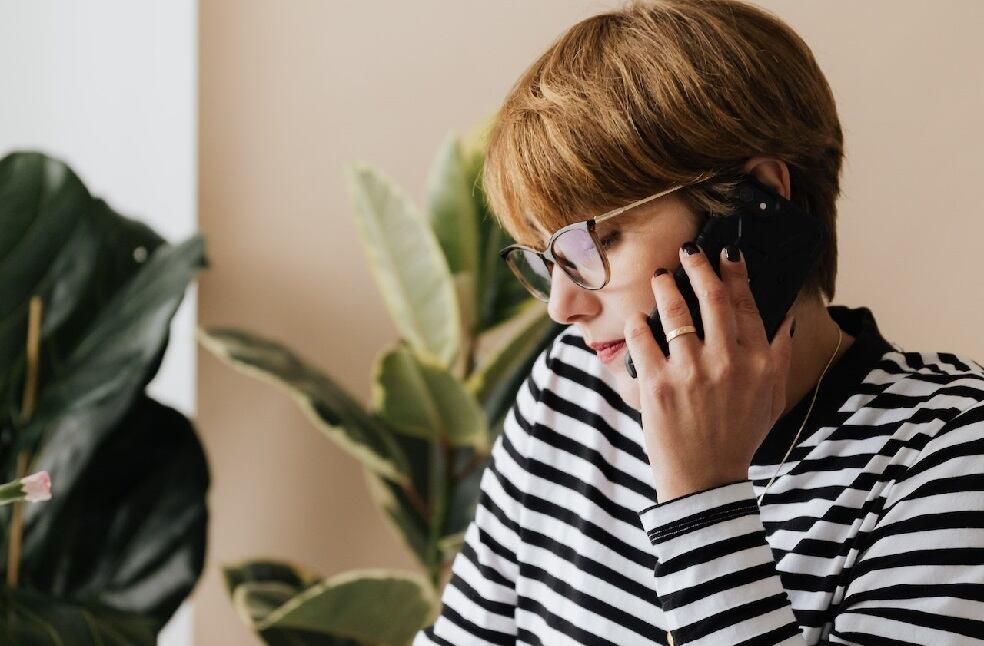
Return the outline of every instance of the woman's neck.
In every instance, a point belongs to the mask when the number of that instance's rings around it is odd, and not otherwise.
[[[831,367],[836,364],[854,341],[854,337],[842,330],[832,318],[822,300],[817,300],[794,304],[793,312],[796,318],[796,333],[792,339],[792,353],[789,373],[786,386],[786,405],[783,414],[788,412],[817,386],[828,360]],[[831,357],[837,347],[839,331],[844,333],[832,362]]]

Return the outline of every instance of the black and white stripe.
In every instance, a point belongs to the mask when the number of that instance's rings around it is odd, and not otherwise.
[[[759,507],[756,501],[803,420],[812,392],[778,421],[756,453],[747,479],[657,504],[638,412],[626,405],[612,387],[609,375],[572,325],[537,360],[508,417],[481,482],[481,497],[443,596],[440,617],[414,637],[414,646],[437,644],[608,644],[627,646],[668,643],[667,629],[677,644],[711,645],[754,644],[984,644],[984,368],[970,359],[945,352],[906,352],[880,335],[870,309],[827,306],[832,318],[857,339],[827,373],[801,438]]]

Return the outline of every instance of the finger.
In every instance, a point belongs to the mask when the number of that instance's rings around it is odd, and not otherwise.
[[[638,312],[628,317],[623,329],[626,346],[636,370],[637,378],[648,379],[664,371],[667,360],[654,337],[648,323],[648,315],[642,312]]]
[[[764,323],[751,290],[744,256],[735,244],[736,261],[732,261],[726,254],[721,264],[721,273],[722,279],[730,294],[737,328],[737,337],[741,345],[752,347],[767,347],[768,341]]]
[[[693,325],[693,319],[687,304],[674,279],[673,274],[664,268],[659,268],[651,280],[661,325],[665,335],[678,327]],[[700,351],[701,342],[695,333],[681,335],[669,341],[669,358],[671,362],[675,356],[687,361],[695,361]],[[661,270],[665,272],[657,276]]]
[[[698,298],[704,333],[704,343],[711,346],[716,354],[737,344],[737,328],[730,293],[711,265],[703,250],[693,242],[687,242],[680,248],[681,263],[686,271],[695,294]],[[687,254],[688,248],[695,253]]]
[[[792,338],[794,331],[795,320],[791,312],[787,312],[786,316],[773,338],[771,345],[773,357],[777,367],[777,376],[775,381],[773,397],[774,406],[773,419],[778,419],[785,407],[787,398],[786,389],[791,362],[792,352]]]

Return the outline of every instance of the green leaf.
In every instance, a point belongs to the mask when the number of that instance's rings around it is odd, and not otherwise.
[[[476,326],[476,279],[480,262],[480,251],[478,243],[478,228],[479,208],[475,193],[478,189],[473,183],[476,178],[470,176],[459,139],[452,134],[443,142],[430,169],[427,182],[429,223],[444,253],[453,276],[459,308],[462,329],[474,335]]]
[[[501,347],[484,361],[466,382],[467,388],[481,403],[490,427],[490,444],[498,437],[504,417],[514,402],[520,386],[528,376],[538,356],[567,327],[555,322],[544,313],[532,317]],[[540,307],[535,303],[529,310],[534,311]]]
[[[373,371],[372,408],[392,428],[404,434],[435,441],[447,442],[454,446],[471,445],[481,448],[488,446],[485,419],[482,411],[475,399],[462,383],[442,366],[419,357],[404,344],[398,344],[395,348],[383,353],[377,361]]]
[[[99,311],[140,266],[139,258],[151,254],[164,240],[145,225],[116,214],[101,200],[92,198],[75,173],[60,161],[35,152],[14,152],[0,160],[0,364],[7,368],[0,375],[0,414],[13,412],[19,407],[18,390],[23,382],[24,353],[29,299],[33,296],[41,297],[43,304],[41,375],[45,376],[58,371],[64,356],[70,353]]]
[[[450,366],[459,352],[461,337],[458,301],[451,273],[434,233],[412,204],[394,185],[372,169],[362,166],[350,166],[347,170],[347,183],[355,211],[357,227],[365,248],[370,267],[385,303],[401,335],[422,355],[429,354],[444,366]]]
[[[288,348],[280,343],[245,331],[228,328],[213,328],[199,332],[199,340],[205,347],[240,371],[281,387],[294,399],[312,422],[329,438],[369,469],[388,479],[403,483],[407,482],[409,466],[406,459],[388,428],[375,419],[338,384],[322,372],[304,361]]]
[[[512,319],[532,302],[536,302],[519,282],[498,254],[500,250],[515,241],[500,226],[488,204],[481,179],[490,132],[498,115],[492,114],[481,120],[462,138],[461,151],[466,181],[471,188],[477,217],[477,234],[478,262],[474,278],[475,314],[472,330],[474,334],[480,334]]]
[[[409,641],[426,622],[438,601],[426,580],[419,575],[379,569],[367,569],[342,573],[304,591],[269,614],[256,624],[258,631],[272,628],[301,630],[349,639],[368,644],[401,644]]]
[[[86,331],[110,303],[118,291],[138,273],[165,241],[144,223],[123,216],[115,212],[102,199],[94,198],[90,203],[84,219],[93,231],[98,242],[98,248],[89,271],[78,265],[78,270],[84,271],[87,278],[83,289],[77,294],[72,314],[51,337],[45,340],[49,353],[55,351],[61,356],[69,354],[76,346]],[[52,318],[52,304],[45,303],[44,329],[51,329],[54,325]],[[62,289],[63,293],[73,288],[70,285]]]
[[[489,427],[490,444],[501,433],[506,414],[515,401],[517,391],[528,376],[537,358],[566,327],[555,323],[544,314],[535,315],[539,304],[533,304],[528,311],[533,315],[520,326],[509,339],[486,359],[466,382],[467,389],[481,401]],[[477,453],[470,447],[452,449],[450,461],[453,465],[454,485],[449,489],[447,506],[438,546],[445,560],[453,547],[455,536],[465,531],[469,522],[473,519],[480,490],[481,478],[488,461],[488,450]],[[461,475],[466,466],[470,469],[467,474]]]
[[[36,153],[13,153],[0,160],[0,231],[0,275],[5,279],[0,282],[0,321],[5,321],[37,291],[37,286],[49,272],[50,265],[69,244],[80,220],[88,207],[91,197],[79,178],[62,163]]]
[[[167,343],[169,324],[189,282],[205,262],[200,238],[169,246],[149,227],[114,213],[104,201],[91,197],[77,176],[64,163],[35,152],[17,152],[0,160],[0,313],[0,454],[8,474],[20,447],[30,449],[33,470],[47,469],[53,478],[54,498],[43,505],[25,505],[19,589],[0,595],[6,621],[0,620],[2,643],[128,644],[156,642],[156,633],[195,586],[204,564],[207,517],[205,503],[208,473],[203,450],[187,418],[141,394],[158,369]],[[30,424],[17,428],[19,390],[23,388],[27,307],[32,296],[40,296],[43,304],[38,401]]]
[[[237,612],[246,624],[255,630],[257,624],[273,611],[309,587],[320,583],[321,579],[306,570],[288,562],[251,560],[223,567],[223,571],[228,592]],[[310,631],[276,628],[269,628],[258,632],[265,642],[274,646],[361,646],[358,642]]]
[[[537,304],[531,304],[529,310],[532,314],[514,333],[510,338],[487,357],[482,362],[466,381],[466,387],[479,401],[484,403],[495,396],[497,390],[514,374],[529,361],[530,357],[538,348],[542,348],[545,338],[553,339],[563,326],[558,326]]]
[[[263,641],[270,646],[366,646],[357,641],[306,631],[275,628],[270,628],[257,632]]]
[[[480,481],[488,462],[489,454],[488,450],[479,453],[470,448],[453,449],[450,458],[456,477],[453,485],[448,492],[448,500],[446,512],[441,530],[441,541],[457,533],[464,532],[470,521],[474,518],[476,506],[480,493]],[[460,475],[468,465],[472,469],[464,476]]]
[[[427,180],[428,210],[431,228],[434,232],[447,260],[450,271],[454,274],[464,273],[473,275],[478,265],[477,221],[479,216],[476,202],[472,194],[473,186],[469,184],[473,177],[469,177],[458,137],[450,134],[441,145],[429,172]]]
[[[459,305],[459,314],[463,330],[473,330],[477,327],[476,312],[477,299],[475,293],[475,279],[474,274],[468,274],[462,273],[454,275],[453,281]],[[474,332],[469,333],[474,336]]]
[[[231,596],[237,587],[246,583],[256,582],[277,583],[289,586],[298,592],[318,582],[321,578],[301,566],[285,561],[251,559],[229,564],[222,567],[223,578],[227,592]]]
[[[204,450],[188,418],[142,394],[121,419],[107,431],[87,425],[100,420],[83,417],[59,425],[34,461],[34,468],[48,470],[53,480],[53,498],[42,505],[25,505],[21,581],[24,585],[64,599],[152,617],[163,626],[190,593],[203,570],[207,532],[206,496],[210,480]]]
[[[237,601],[235,605],[241,616],[248,625],[254,625],[262,621],[265,617],[288,601],[299,592],[296,588],[286,583],[277,581],[269,581],[259,582],[255,581],[239,585],[233,593],[233,598]]]
[[[429,520],[414,505],[403,488],[397,484],[378,477],[368,470],[363,471],[371,498],[382,511],[391,528],[399,539],[404,543],[424,568],[432,568],[434,555],[429,538]]]
[[[18,446],[27,447],[37,441],[45,429],[68,415],[82,415],[123,393],[135,394],[135,388],[163,347],[171,319],[182,299],[187,285],[204,264],[203,242],[200,236],[194,236],[182,244],[160,246],[138,273],[119,290],[86,331],[77,345],[56,374],[41,389],[35,414],[18,436]]]
[[[512,319],[531,303],[539,304],[522,285],[499,255],[499,251],[515,241],[498,224],[490,215],[480,221],[479,234],[482,251],[479,286],[477,292],[479,301],[477,306],[479,331],[484,332]]]
[[[0,643],[21,646],[153,646],[157,641],[157,636],[160,626],[152,619],[136,615],[116,612],[110,609],[69,603],[31,590],[3,587],[0,591]]]
[[[43,296],[48,305],[60,277],[74,278],[74,284],[57,292],[72,299],[87,275],[95,249],[92,232],[88,222],[82,217],[91,199],[83,184],[65,165],[36,153],[21,152],[7,155],[0,162],[0,365],[5,369],[0,375],[0,401],[5,411],[16,404],[14,391],[23,372],[10,369],[23,360],[29,301],[33,295]],[[55,307],[56,319],[64,318],[64,308]]]

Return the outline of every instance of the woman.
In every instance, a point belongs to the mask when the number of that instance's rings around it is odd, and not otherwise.
[[[882,337],[870,309],[833,306],[836,265],[835,204],[843,155],[842,135],[832,94],[808,47],[790,28],[760,9],[728,0],[639,2],[580,22],[559,38],[512,87],[490,139],[483,184],[493,211],[521,246],[509,260],[544,268],[542,281],[517,273],[566,329],[538,358],[496,443],[481,483],[481,496],[434,623],[418,634],[413,644],[798,644],[967,644],[984,638],[984,368],[954,354],[907,352]],[[751,175],[826,224],[831,238],[771,342],[750,293],[744,258],[733,248],[716,275],[694,239],[707,213],[725,214],[735,171]],[[554,231],[631,204],[602,222],[564,262],[545,263],[540,255]],[[706,337],[699,339],[671,273],[682,263],[699,297]],[[663,355],[644,320],[655,305],[669,340],[670,356]],[[608,259],[602,289],[588,283],[579,265],[603,267]],[[630,377],[622,361],[629,350],[639,375]]]

